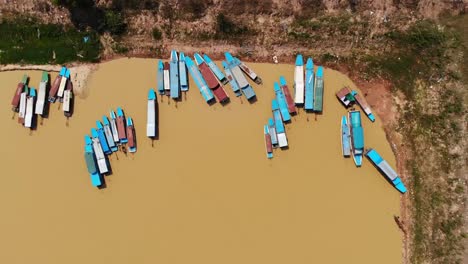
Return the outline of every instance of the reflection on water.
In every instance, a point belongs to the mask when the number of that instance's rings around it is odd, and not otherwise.
[[[56,105],[51,106],[49,116],[31,133],[11,119],[10,101],[17,83],[24,72],[0,72],[0,99],[3,105],[0,109],[2,146],[0,153],[2,164],[2,183],[0,187],[0,206],[3,210],[0,220],[1,247],[0,262],[7,263],[256,263],[401,263],[401,236],[392,216],[399,213],[399,195],[366,159],[361,169],[355,168],[352,160],[341,158],[340,141],[340,117],[346,112],[333,94],[345,84],[355,87],[346,76],[331,70],[325,70],[324,115],[307,114],[301,109],[286,128],[290,149],[275,151],[275,159],[267,160],[264,149],[263,125],[271,114],[271,100],[274,96],[273,83],[283,74],[292,88],[294,66],[290,65],[248,64],[263,78],[263,86],[254,85],[258,100],[253,105],[235,96],[227,86],[231,102],[224,106],[217,104],[208,107],[192,82],[186,98],[176,104],[165,98],[159,105],[159,139],[153,142],[145,137],[146,121],[146,97],[148,88],[156,86],[156,59],[122,59],[102,64],[89,82],[88,97],[84,100],[77,97],[74,114],[66,127],[66,119]],[[139,142],[137,154],[124,156],[121,152],[110,157],[113,174],[106,177],[107,189],[92,188],[83,157],[83,135],[114,106],[122,106],[128,115],[133,117]],[[374,124],[363,117],[366,146],[375,148],[394,166],[395,162],[379,120]],[[31,77],[31,86],[38,86],[41,72],[27,72]]]

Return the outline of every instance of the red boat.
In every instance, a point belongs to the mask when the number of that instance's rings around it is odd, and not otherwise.
[[[209,88],[212,89],[214,94],[218,100],[218,101],[222,103],[230,99],[222,86],[218,81],[217,77],[214,74],[209,67],[198,53],[196,53],[194,57],[197,64],[203,77],[205,80]]]
[[[284,79],[284,82],[280,77],[280,86],[282,91],[285,96],[288,108],[289,113],[291,114],[296,113],[296,109],[294,101],[291,95],[288,87]]]
[[[129,116],[127,119],[127,129],[128,145],[129,151],[132,153],[136,152],[136,141],[134,128],[132,119]]]
[[[60,84],[62,76],[60,75],[58,75],[55,79],[53,83],[49,92],[49,102],[55,103],[56,97]]]
[[[17,112],[19,111],[19,106],[21,93],[23,92],[24,87],[24,83],[18,83],[17,88],[14,95],[11,103],[12,105],[12,111]]]

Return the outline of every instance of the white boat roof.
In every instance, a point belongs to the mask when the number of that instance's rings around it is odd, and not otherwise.
[[[154,137],[156,132],[155,129],[155,101],[153,100],[148,100],[147,117],[147,137]]]
[[[298,104],[303,104],[304,102],[304,70],[303,66],[296,66],[295,69],[294,79],[295,97],[295,103]]]
[[[27,99],[26,108],[25,121],[24,126],[29,128],[33,127],[32,126],[33,108],[34,98],[31,97]]]
[[[281,134],[277,134],[279,147],[287,147],[288,145],[287,138],[285,133],[279,133]]]

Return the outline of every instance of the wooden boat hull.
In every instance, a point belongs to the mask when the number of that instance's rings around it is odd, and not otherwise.
[[[281,90],[283,93],[286,100],[287,105],[289,113],[291,114],[295,114],[296,113],[296,109],[295,104],[285,80],[286,79],[282,76],[280,76],[280,86]]]

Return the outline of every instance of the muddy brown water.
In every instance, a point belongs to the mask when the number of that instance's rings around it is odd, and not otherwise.
[[[186,100],[176,103],[167,99],[159,103],[160,116],[160,138],[152,144],[146,137],[146,97],[148,88],[156,86],[156,59],[121,59],[105,63],[91,76],[85,98],[77,98],[74,115],[66,127],[66,120],[56,104],[52,105],[49,118],[31,132],[11,119],[10,101],[17,83],[24,73],[30,74],[30,86],[38,87],[41,72],[0,72],[0,109],[2,146],[0,150],[1,164],[0,207],[0,263],[223,263],[401,263],[402,236],[392,217],[399,214],[399,194],[366,159],[362,168],[356,168],[352,160],[342,158],[340,147],[340,117],[346,113],[333,94],[344,84],[356,87],[345,75],[329,69],[325,70],[324,114],[317,116],[300,111],[286,127],[290,148],[286,150],[275,150],[273,160],[266,160],[264,145],[263,125],[271,115],[271,100],[274,96],[273,83],[283,74],[292,90],[294,65],[249,64],[264,79],[263,86],[253,85],[259,99],[254,105],[234,96],[228,85],[231,102],[227,105],[207,105],[192,81]],[[99,190],[91,186],[83,157],[83,137],[101,116],[120,105],[134,120],[139,149],[135,155],[113,154],[110,158],[113,174],[106,177],[107,188]],[[376,148],[394,167],[395,161],[379,119],[373,124],[363,115],[366,146]]]

